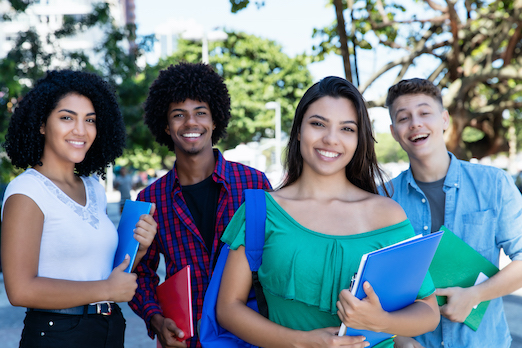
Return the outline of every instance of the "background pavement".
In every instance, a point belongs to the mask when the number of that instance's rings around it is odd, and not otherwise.
[[[0,274],[0,346],[4,348],[17,348],[23,326],[23,322],[25,315],[25,308],[15,307],[11,306],[5,293],[3,278],[3,273]],[[156,343],[149,338],[147,334],[144,322],[129,307],[126,303],[120,303],[127,325],[125,337],[125,348],[156,348]],[[522,348],[522,289],[502,298],[504,301],[504,306],[513,341],[511,348]],[[117,227],[119,220],[119,192],[108,193],[108,215]],[[164,279],[165,270],[163,261],[161,261],[159,271],[160,278]],[[501,259],[501,267],[505,266],[510,260],[504,256]]]

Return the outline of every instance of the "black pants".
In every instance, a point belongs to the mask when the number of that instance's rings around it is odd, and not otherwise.
[[[124,333],[126,325],[120,308],[115,304],[111,315],[107,316],[98,314],[70,315],[36,311],[27,311],[24,323],[24,327],[20,344],[20,348],[60,348],[65,347],[84,348],[124,348]]]

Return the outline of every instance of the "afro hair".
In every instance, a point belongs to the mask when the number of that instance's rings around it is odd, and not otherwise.
[[[97,135],[84,160],[75,166],[76,175],[87,176],[94,173],[104,177],[106,167],[122,154],[125,143],[125,125],[114,93],[110,85],[97,75],[78,71],[63,70],[61,71],[49,71],[46,76],[38,81],[34,87],[22,99],[11,117],[4,147],[13,165],[24,169],[41,164],[40,160],[43,154],[45,138],[40,132],[41,126],[46,124],[48,117],[56,107],[60,100],[70,94],[78,94],[86,97],[91,101],[96,113],[96,125]]]
[[[212,144],[214,145],[226,135],[226,130],[230,117],[230,97],[226,86],[221,76],[216,73],[210,65],[199,63],[195,64],[183,62],[176,65],[172,65],[160,72],[158,77],[151,85],[147,99],[144,106],[145,112],[145,122],[158,143],[167,146],[170,150],[174,151],[174,144],[170,136],[166,133],[168,108],[171,103],[181,103],[188,99],[208,103],[215,127],[212,134]]]

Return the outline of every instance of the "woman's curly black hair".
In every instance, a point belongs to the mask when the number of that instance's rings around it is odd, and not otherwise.
[[[157,78],[152,84],[144,107],[145,111],[145,122],[159,144],[168,146],[170,150],[174,151],[174,144],[170,135],[166,134],[168,108],[171,103],[181,103],[188,99],[208,103],[215,127],[212,134],[212,146],[226,135],[226,130],[230,117],[230,97],[226,86],[221,76],[216,73],[210,65],[199,63],[195,64],[183,62],[176,65],[172,65],[160,72]]]
[[[4,147],[14,166],[25,169],[40,164],[44,148],[45,136],[40,133],[41,126],[46,124],[48,118],[61,99],[71,94],[78,94],[86,97],[92,102],[96,115],[96,137],[85,158],[81,163],[76,164],[75,170],[77,175],[86,176],[96,173],[103,177],[105,176],[105,168],[122,154],[125,143],[125,127],[116,97],[110,85],[97,75],[89,73],[68,70],[49,71],[46,76],[38,81],[34,87],[22,99],[11,117]]]

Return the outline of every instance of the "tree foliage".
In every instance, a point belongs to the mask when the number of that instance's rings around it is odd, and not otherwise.
[[[446,134],[447,147],[460,158],[481,157],[507,150],[502,114],[505,109],[514,110],[521,109],[522,102],[522,0],[416,0],[327,0],[337,12],[342,9],[345,28],[336,21],[329,26],[315,30],[314,36],[323,40],[314,50],[319,58],[331,52],[343,55],[345,66],[350,66],[352,76],[357,79],[359,63],[357,59],[357,51],[374,49],[378,44],[401,53],[401,57],[386,63],[365,81],[355,81],[362,93],[372,84],[388,80],[391,75],[395,83],[422,68],[423,76],[437,84],[445,92],[444,103],[452,118],[452,124]],[[372,107],[384,105],[385,96],[369,102]],[[467,134],[479,134],[479,138],[467,138]],[[249,1],[241,1],[243,5],[247,6]],[[473,128],[479,133],[465,129]]]
[[[460,158],[481,157],[508,150],[502,114],[505,109],[519,109],[522,104],[520,83],[522,79],[522,0],[486,1],[453,1],[447,0],[436,2],[429,0],[408,3],[405,7],[403,1],[361,0],[345,10],[352,18],[352,30],[348,31],[348,37],[355,37],[359,48],[366,49],[371,48],[370,38],[378,38],[377,43],[404,52],[402,57],[385,65],[359,87],[362,92],[390,71],[395,77],[393,84],[403,78],[420,64],[431,63],[423,68],[426,77],[437,84],[445,92],[444,103],[452,118],[452,124],[446,134],[448,148]],[[370,105],[383,106],[385,95]],[[479,137],[465,139],[467,134],[479,134]],[[325,45],[334,39],[336,35],[330,35]],[[475,128],[478,132],[465,131],[467,127]]]

